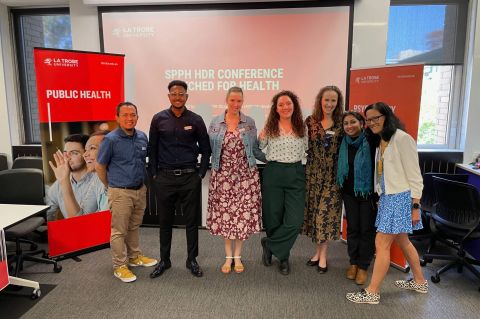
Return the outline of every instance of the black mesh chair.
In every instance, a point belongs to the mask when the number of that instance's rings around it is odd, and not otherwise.
[[[414,231],[409,237],[414,240],[420,240],[429,239],[430,241],[426,253],[430,253],[431,249],[433,249],[435,245],[435,238],[432,234],[430,227],[430,218],[433,207],[436,202],[436,198],[434,190],[433,181],[433,177],[435,176],[447,179],[466,183],[468,180],[468,175],[463,174],[436,173],[430,172],[423,175],[423,190],[421,200],[421,208],[422,216],[421,214],[423,229]],[[424,267],[427,262],[431,262],[431,260],[423,260],[422,258],[421,263]]]
[[[440,281],[440,274],[455,266],[460,273],[464,266],[471,271],[474,275],[480,279],[480,272],[473,265],[480,265],[480,261],[472,258],[468,257],[464,249],[464,245],[473,240],[480,239],[480,196],[478,191],[474,186],[469,184],[445,179],[438,177],[433,177],[433,183],[437,201],[432,212],[430,225],[436,240],[454,249],[456,254],[443,255],[427,253],[423,257],[424,260],[430,260],[435,259],[452,261],[436,271],[434,276],[431,277],[432,282],[437,283]]]
[[[41,170],[33,168],[22,168],[12,170],[0,171],[0,203],[5,204],[44,205],[44,190],[43,173]],[[18,276],[19,271],[23,268],[23,261],[32,261],[50,264],[54,264],[54,272],[61,272],[61,267],[56,261],[46,258],[47,254],[44,250],[36,250],[37,246],[32,242],[24,239],[26,236],[32,233],[46,221],[42,216],[34,216],[5,230],[5,236],[7,241],[14,241],[16,245],[16,254],[9,260],[9,264],[16,263],[14,274]],[[32,251],[23,251],[21,244],[26,242],[30,244]],[[37,257],[40,253],[43,257]]]
[[[9,169],[8,168],[7,155],[3,153],[0,153],[0,171],[5,170]]]
[[[38,169],[43,170],[43,162],[41,157],[27,156],[21,156],[23,157],[18,157],[14,160],[12,165],[12,169],[25,168],[34,168]]]
[[[423,176],[423,180],[424,186],[421,201],[422,211],[430,215],[433,209],[434,204],[436,203],[436,199],[433,182],[433,178],[434,176],[450,180],[464,183],[468,183],[468,174],[459,174],[437,173],[425,173]]]

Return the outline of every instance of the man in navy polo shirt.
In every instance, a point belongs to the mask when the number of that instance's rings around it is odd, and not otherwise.
[[[111,227],[111,236],[110,241],[114,271],[114,276],[125,282],[131,282],[136,280],[136,276],[129,270],[128,266],[134,267],[141,266],[147,267],[157,265],[157,260],[142,255],[139,245],[139,227],[142,222],[146,204],[146,188],[144,184],[145,170],[145,162],[148,142],[146,134],[135,129],[138,118],[137,107],[128,101],[118,104],[116,111],[116,117],[119,127],[110,133],[106,135],[100,146],[96,167],[98,176],[108,188],[108,200],[112,214]]]
[[[185,104],[188,98],[187,85],[184,81],[175,80],[169,83],[168,88],[169,92],[168,97],[171,104],[169,108],[158,113],[152,119],[150,130],[150,148],[149,165],[154,176],[159,215],[160,229],[160,262],[150,276],[154,278],[162,275],[165,270],[171,267],[170,255],[172,234],[172,226],[175,210],[175,203],[179,200],[182,206],[182,213],[186,219],[187,255],[186,266],[194,276],[201,277],[203,273],[196,260],[198,253],[198,226],[197,221],[201,213],[200,199],[201,195],[201,181],[207,170],[211,152],[208,134],[203,120],[200,116],[186,108]],[[196,168],[199,154],[201,155],[200,167]]]

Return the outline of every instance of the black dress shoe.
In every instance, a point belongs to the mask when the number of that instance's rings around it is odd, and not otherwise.
[[[268,247],[267,248],[266,242],[267,238],[265,237],[261,239],[261,244],[263,249],[262,258],[263,264],[266,266],[271,266],[272,264],[272,253]]]
[[[281,261],[279,265],[279,270],[282,275],[289,275],[290,271],[290,267],[288,259],[287,260]]]
[[[326,267],[321,267],[318,263],[317,270],[320,274],[323,274],[327,272],[328,270],[328,265],[324,266]]]
[[[312,261],[314,260],[309,259],[306,264],[308,266],[315,267],[313,266],[318,266],[319,264],[319,260]]]
[[[172,262],[168,261],[161,260],[157,265],[154,270],[150,275],[151,278],[155,278],[161,276],[167,269],[171,268],[171,263]]]
[[[192,261],[187,260],[186,264],[186,268],[190,269],[190,272],[196,277],[202,277],[203,275],[203,273],[199,265],[196,260],[190,260]]]

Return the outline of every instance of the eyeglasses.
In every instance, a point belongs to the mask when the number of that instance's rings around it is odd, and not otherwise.
[[[374,124],[378,123],[380,118],[384,116],[385,115],[380,115],[378,116],[366,119],[365,121],[367,125],[372,123]]]
[[[169,96],[177,98],[175,97],[178,97],[183,98],[187,96],[189,94],[185,93],[169,93]]]

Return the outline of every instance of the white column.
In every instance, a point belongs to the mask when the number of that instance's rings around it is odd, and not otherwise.
[[[12,141],[10,131],[10,122],[8,108],[8,103],[7,94],[9,86],[8,81],[11,81],[11,75],[7,71],[8,60],[8,55],[11,54],[10,39],[9,17],[7,7],[4,5],[0,4],[0,117],[1,121],[0,130],[0,153],[6,153],[8,156],[8,160],[11,166],[12,156],[12,150],[11,152]]]
[[[472,17],[476,19],[476,24],[474,28],[473,51],[473,59],[465,68],[470,70],[470,79],[467,78],[467,91],[465,97],[465,122],[466,126],[464,131],[465,135],[463,140],[464,152],[464,162],[469,164],[473,159],[474,155],[480,154],[480,73],[480,6],[478,1],[473,1],[471,4],[475,10]]]

